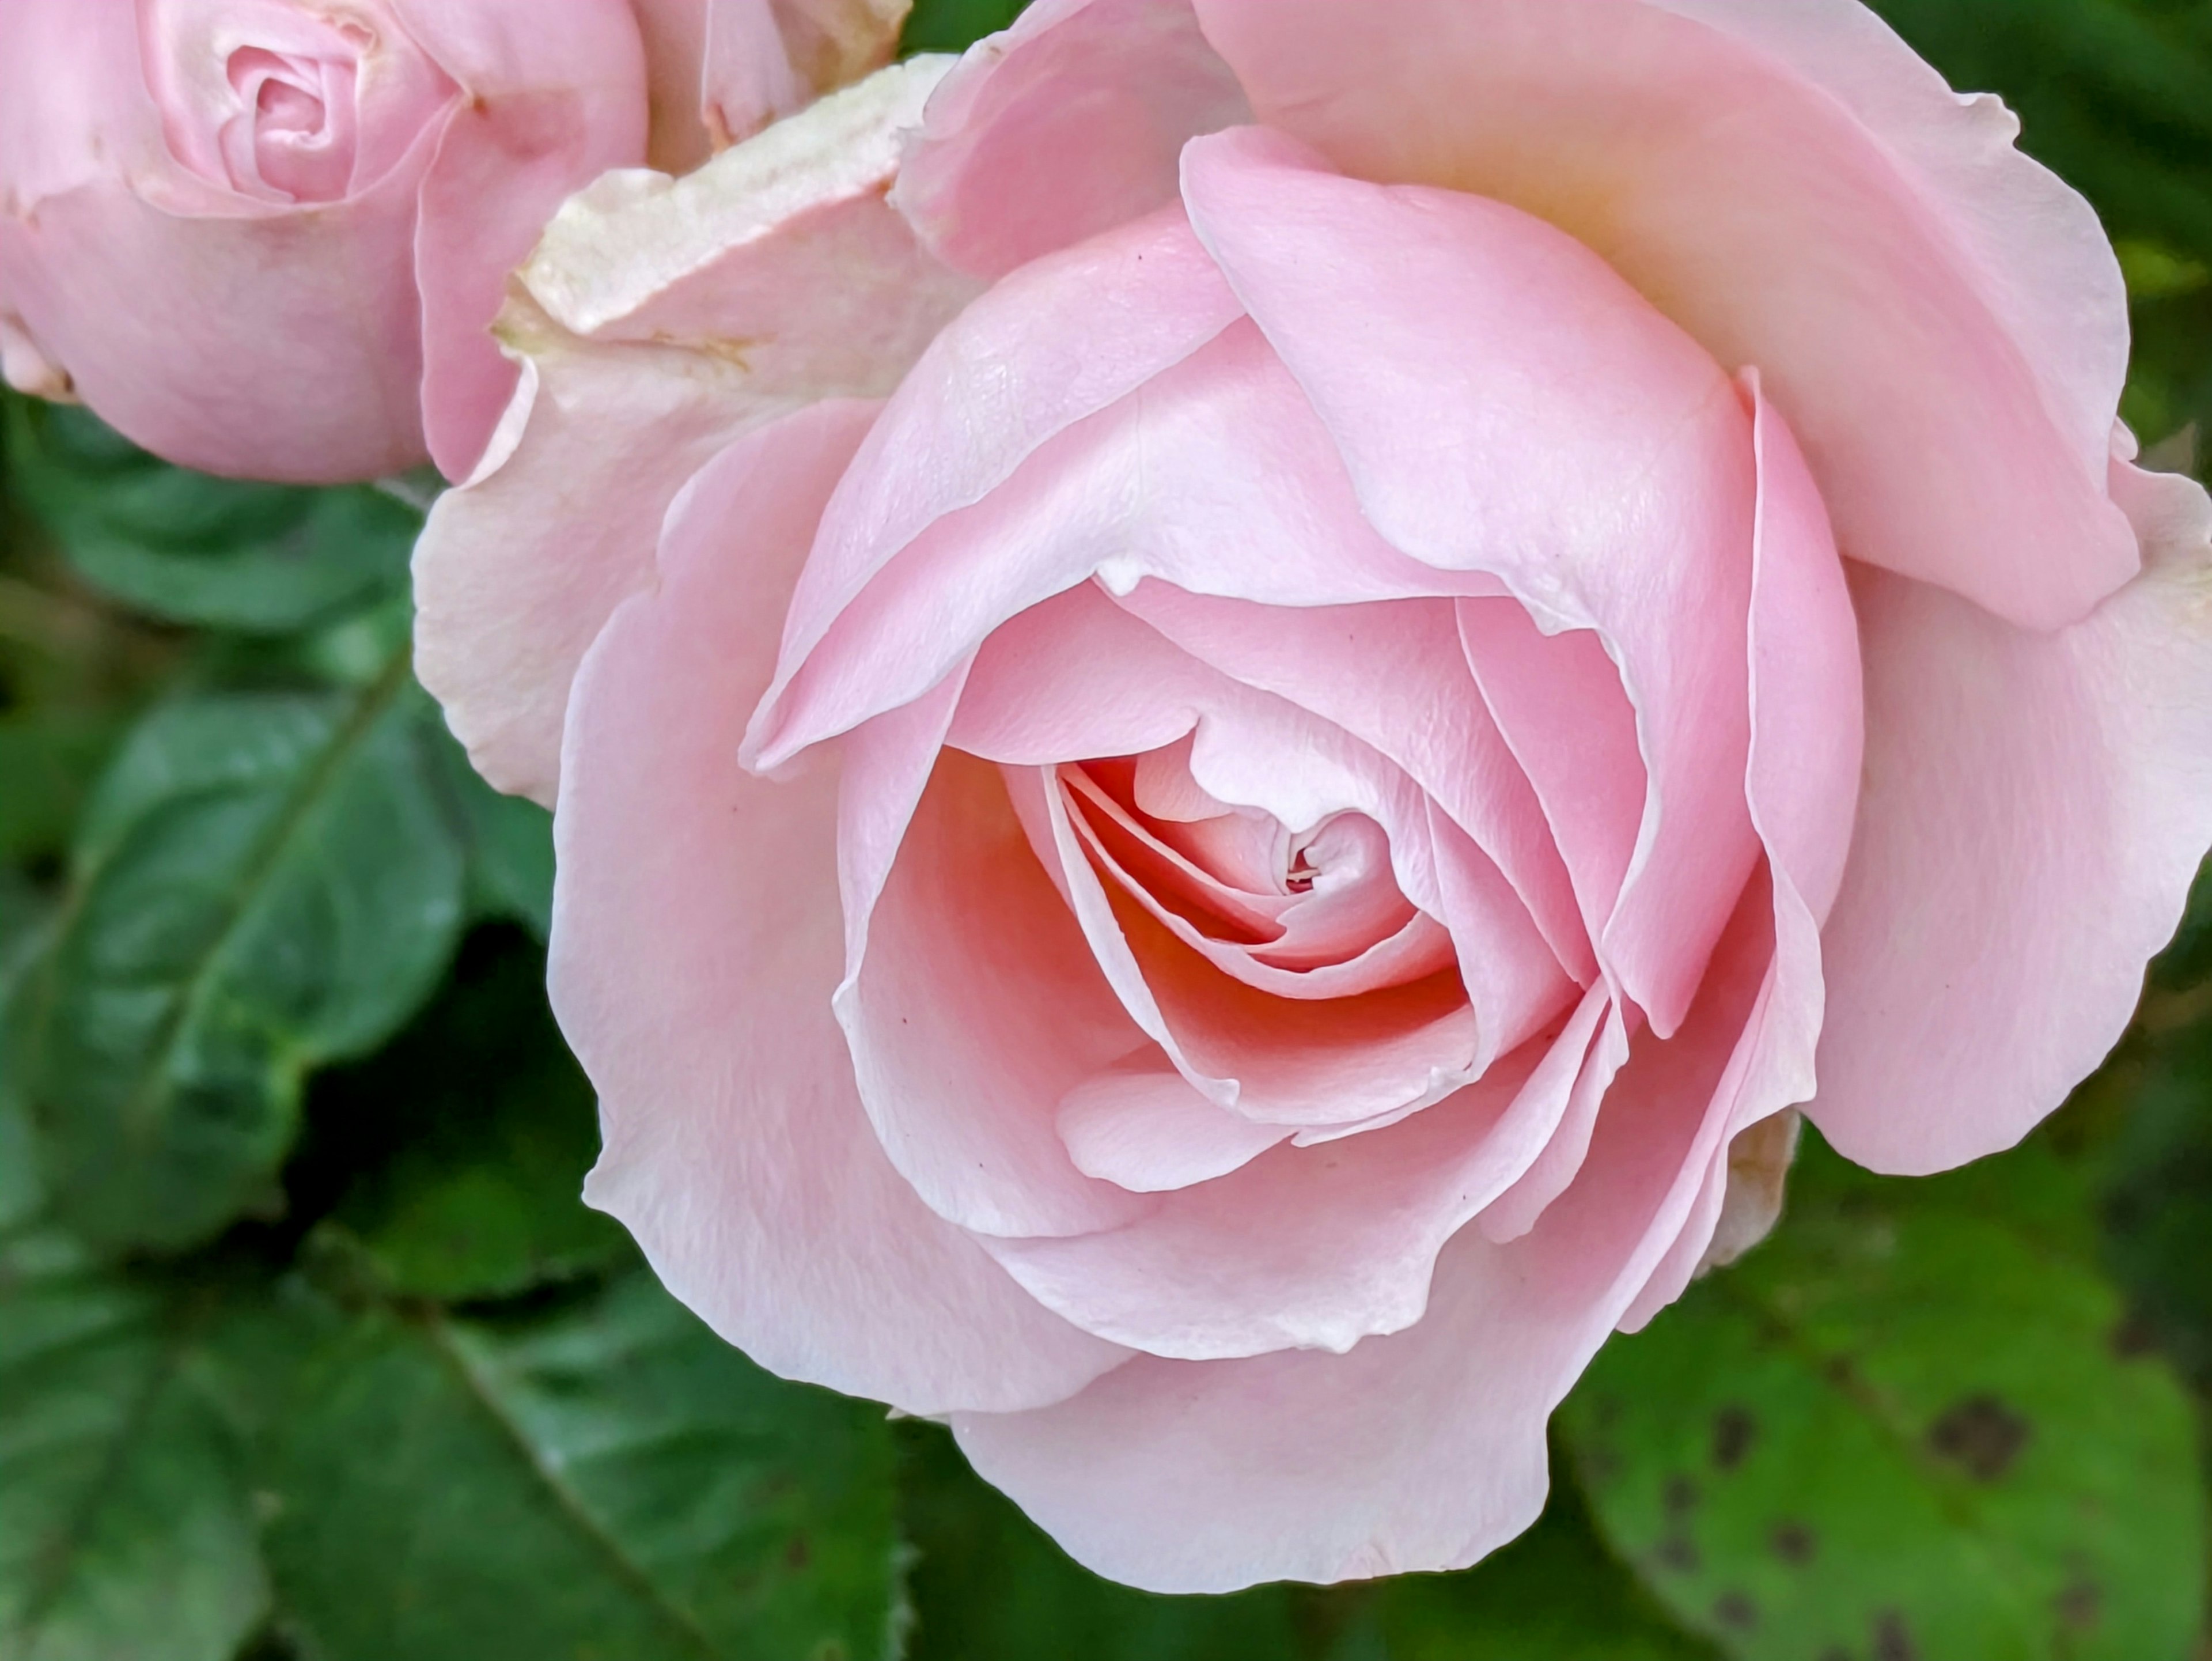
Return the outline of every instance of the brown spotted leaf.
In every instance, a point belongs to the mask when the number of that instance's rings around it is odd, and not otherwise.
[[[1680,1618],[1747,1661],[2177,1661],[2188,1653],[2203,1603],[2205,1523],[2191,1417],[2182,1393],[2161,1365],[2124,1342],[2121,1300],[2035,1208],[1991,1203],[2009,1189],[2049,1195],[2050,1159],[2034,1148],[1984,1171],[1926,1183],[1865,1177],[1815,1146],[1793,1176],[1790,1214],[1770,1244],[1699,1286],[1643,1334],[1612,1343],[1561,1415],[1604,1530]]]

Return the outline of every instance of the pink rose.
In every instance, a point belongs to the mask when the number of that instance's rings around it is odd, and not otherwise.
[[[1610,1331],[1641,1323],[1771,1222],[1799,1105],[1844,1153],[1884,1171],[1928,1172],[2008,1146],[2053,1109],[2118,1037],[2212,830],[2212,508],[2193,483],[2139,471],[2115,416],[2128,344],[2120,276],[2087,205],[2021,154],[1995,100],[1959,98],[1855,0],[1045,0],[945,78],[884,204],[923,64],[823,103],[672,188],[607,187],[565,212],[530,271],[510,335],[532,365],[495,471],[440,506],[419,555],[423,671],[491,777],[558,799],[556,1006],[602,1093],[608,1146],[590,1197],[628,1222],[676,1293],[770,1367],[949,1421],[976,1467],[1101,1573],[1174,1591],[1464,1566],[1525,1527],[1543,1503],[1546,1419]]]
[[[889,56],[906,0],[9,0],[0,10],[0,367],[19,389],[82,398],[130,437],[174,461],[218,472],[312,483],[374,477],[433,459],[452,477],[466,474],[513,391],[515,373],[487,333],[513,269],[563,197],[607,169],[646,161],[678,167]]]

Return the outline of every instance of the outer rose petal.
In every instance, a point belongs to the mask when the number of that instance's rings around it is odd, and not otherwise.
[[[1463,1230],[1439,1262],[1426,1316],[1408,1331],[1365,1341],[1344,1355],[1288,1351],[1243,1360],[1193,1363],[1140,1357],[1060,1406],[1022,1415],[954,1415],[952,1427],[977,1470],[1014,1498],[1082,1563],[1107,1576],[1159,1592],[1221,1591],[1278,1578],[1323,1581],[1467,1566],[1525,1529],[1540,1511],[1546,1488],[1545,1425],[1550,1413],[1681,1232],[1735,1106],[1730,1080],[1770,935],[1763,916],[1748,907],[1720,950],[1697,1009],[1674,1043],[1647,1043],[1617,1086],[1625,1110],[1606,1114],[1583,1177],[1528,1238],[1501,1248]]]
[[[211,472],[302,484],[335,483],[404,471],[424,459],[418,395],[422,358],[410,249],[424,149],[365,196],[331,207],[228,216],[183,216],[152,204],[113,179],[94,180],[41,202],[30,223],[0,211],[0,287],[44,362],[128,438],[181,465]],[[205,297],[227,292],[251,294],[256,313],[249,331]]]
[[[422,420],[433,458],[450,478],[471,472],[516,385],[516,374],[488,332],[501,307],[507,274],[526,257],[555,208],[581,183],[644,155],[647,134],[647,66],[636,22],[627,0],[562,0],[552,8],[456,7],[447,0],[391,0],[410,32],[462,91],[423,187],[415,253],[424,352]]]
[[[1250,120],[1250,110],[1233,75],[1200,34],[1188,0],[1038,0],[1008,30],[969,52],[933,102],[921,141],[901,175],[894,198],[933,250],[954,266],[990,278],[1149,212],[1175,200],[1180,148],[1191,137]]]
[[[1782,6],[1759,0],[1646,0],[1741,40],[1787,64],[1793,72],[1845,104],[1898,162],[1913,191],[1928,201],[1971,257],[1970,278],[2026,354],[2053,418],[2095,478],[2108,442],[2130,354],[2124,284],[2111,245],[2087,200],[2014,144],[2018,125],[1993,94],[1960,95],[1875,13],[1858,0],[1804,0]]]
[[[576,664],[614,605],[647,581],[664,510],[686,478],[733,436],[818,396],[883,396],[968,294],[967,284],[926,259],[882,199],[900,142],[942,65],[916,61],[812,106],[679,182],[646,173],[616,174],[570,203],[554,223],[500,326],[506,347],[528,371],[483,474],[440,500],[416,555],[418,669],[479,769],[498,787],[550,802],[557,778],[561,727]]]
[[[1892,111],[1927,100],[1903,82],[1901,63],[1841,25],[1839,0],[1759,9],[1795,15],[1754,27],[1735,0],[1696,6],[1806,60],[1816,36],[1834,50],[1832,97],[1774,53],[1642,0],[1399,0],[1386,27],[1337,0],[1194,0],[1207,35],[1237,70],[1261,120],[1316,143],[1339,165],[1367,179],[1437,184],[1513,203],[1553,221],[1597,251],[1732,368],[1758,364],[1806,447],[1849,556],[1952,587],[2014,621],[2050,628],[2076,619],[2136,570],[2134,540],[2106,496],[2105,442],[2119,390],[2120,287],[2078,198],[2002,152],[2014,129],[1982,106],[1961,110],[1941,139],[1894,119]],[[1954,198],[1969,174],[2030,199],[1966,212]],[[2016,259],[1988,235],[1991,215],[2012,216],[2014,239],[2063,246]],[[1852,112],[1882,104],[1885,126],[1913,167]],[[2087,337],[2051,359],[2052,322]]]
[[[2080,624],[2048,636],[2015,629],[1941,591],[1879,572],[1859,572],[1855,586],[1867,670],[1867,755],[1856,843],[1827,929],[1828,1021],[1819,1056],[1820,1093],[1808,1112],[1843,1153],[1879,1171],[1916,1173],[1941,1170],[2013,1145],[2096,1067],[2123,1031],[2139,994],[2144,962],[2172,935],[2212,829],[2212,514],[2202,490],[2186,479],[2120,469],[2121,498],[2143,532],[2148,569]]]
[[[561,1025],[600,1091],[607,1147],[586,1194],[635,1232],[662,1280],[724,1335],[776,1372],[924,1413],[1017,1409],[1058,1400],[1115,1364],[1123,1354],[1064,1324],[1023,1294],[967,1236],[933,1217],[888,1164],[863,1114],[830,1003],[843,957],[836,862],[836,770],[783,784],[755,779],[735,764],[736,739],[774,661],[775,623],[824,499],[874,414],[868,405],[823,403],[733,447],[702,473],[672,514],[659,587],[624,604],[581,672],[556,825],[561,853],[550,976]]]

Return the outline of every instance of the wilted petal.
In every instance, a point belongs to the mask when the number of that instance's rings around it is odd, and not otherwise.
[[[501,324],[505,344],[527,373],[483,474],[440,499],[416,556],[418,668],[481,770],[500,788],[550,801],[556,783],[561,725],[575,666],[615,604],[646,582],[666,504],[698,466],[735,436],[819,397],[884,395],[968,293],[968,284],[927,260],[882,199],[903,131],[916,116],[933,71],[909,64],[822,103],[679,182],[646,173],[616,174],[568,205],[550,229]]]

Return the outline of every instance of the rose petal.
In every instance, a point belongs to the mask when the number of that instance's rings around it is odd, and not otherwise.
[[[2136,570],[2134,540],[2106,496],[2105,447],[2119,392],[2126,326],[2118,275],[2085,204],[2009,151],[2015,125],[1992,103],[1956,104],[1937,128],[1928,73],[1830,0],[1793,6],[1602,0],[1563,8],[1547,0],[1407,0],[1383,27],[1333,0],[1196,0],[1206,35],[1236,68],[1261,121],[1304,138],[1361,178],[1444,186],[1514,204],[1550,220],[1597,252],[1733,368],[1757,363],[1802,441],[1850,556],[1955,589],[2011,620],[2047,629],[2076,619]],[[1757,44],[1674,14],[1676,9],[1716,19]],[[1809,81],[1798,65],[1818,58],[1830,65]],[[1878,131],[1856,111],[1887,106]]]
[[[2118,478],[2149,552],[2147,571],[2081,623],[2052,636],[2022,631],[1941,590],[1879,572],[1854,574],[1867,690],[1865,781],[1850,863],[1826,930],[1827,1019],[1811,1117],[1845,1156],[1886,1172],[1932,1172],[2013,1145],[2094,1068],[2124,1031],[2138,996],[2145,961],[2171,936],[2212,828],[2212,624],[2206,605],[2209,511],[2202,490],[2187,480],[2124,470]]]
[[[18,316],[0,305],[0,376],[9,386],[27,395],[61,402],[75,400],[70,377],[46,354],[31,335],[27,324]],[[5,231],[0,228],[0,269],[4,269]]]
[[[1500,1245],[1527,1236],[1559,1196],[1565,1194],[1581,1171],[1595,1135],[1600,1113],[1617,1078],[1632,1057],[1631,1024],[1614,998],[1607,998],[1603,1020],[1565,1109],[1549,1139],[1521,1176],[1480,1214],[1479,1226],[1486,1238]]]
[[[1192,1086],[1152,1045],[1085,1080],[1063,1098],[1057,1112],[1057,1129],[1074,1165],[1084,1172],[1139,1194],[1172,1191],[1226,1176],[1292,1135],[1290,1128],[1260,1124],[1224,1110]]]
[[[504,344],[526,367],[504,446],[495,447],[480,477],[440,498],[416,554],[417,668],[482,772],[500,788],[550,801],[556,786],[561,727],[575,665],[617,602],[647,582],[665,508],[685,478],[738,434],[820,396],[884,396],[967,295],[967,284],[927,264],[881,198],[904,129],[926,98],[931,70],[908,64],[815,106],[679,182],[641,173],[616,174],[563,207],[526,274],[532,291],[511,299],[500,326]]]
[[[799,414],[726,452],[696,481],[672,517],[659,588],[628,601],[599,639],[580,676],[561,800],[552,987],[563,1029],[600,1091],[607,1145],[588,1196],[629,1223],[667,1285],[726,1337],[775,1372],[932,1414],[960,1405],[996,1410],[1058,1399],[1116,1362],[1118,1353],[1042,1311],[963,1234],[931,1215],[884,1158],[862,1111],[830,1003],[843,951],[834,857],[835,770],[784,784],[756,780],[734,765],[734,740],[772,663],[778,595],[793,581],[821,503],[865,430],[867,411],[831,403]]]
[[[706,98],[703,76],[709,9],[718,0],[631,0],[645,53],[649,102],[649,133],[645,159],[652,168],[672,174],[685,173],[704,162],[713,152],[704,118]],[[766,9],[768,0],[719,0],[722,3]]]
[[[1423,1317],[1436,1261],[1448,1241],[1516,1180],[1547,1142],[1565,1110],[1608,1000],[1592,993],[1560,1029],[1521,1049],[1474,1085],[1415,1116],[1325,1146],[1281,1148],[1223,1180],[1186,1189],[1119,1230],[1068,1239],[995,1242],[992,1250],[1041,1301],[1087,1329],[1150,1354],[1193,1360],[1238,1358],[1288,1348],[1345,1351],[1365,1338],[1404,1329]]]
[[[1146,581],[1120,603],[1194,656],[1245,684],[1288,699],[1360,739],[1404,770],[1504,873],[1553,952],[1579,981],[1595,978],[1595,965],[1565,867],[1537,800],[1464,664],[1452,603],[1437,598],[1352,605],[1255,605]]]
[[[1746,776],[1746,796],[1766,853],[1765,883],[1771,890],[1776,954],[1755,1016],[1730,1136],[1812,1095],[1825,1000],[1820,933],[1844,867],[1860,774],[1863,726],[1856,624],[1825,510],[1793,435],[1749,376],[1759,484],[1747,648],[1753,727]],[[1555,1139],[1511,1193],[1483,1215],[1482,1228],[1494,1241],[1518,1238],[1568,1186],[1582,1164],[1605,1087],[1579,1094]],[[1717,1154],[1705,1200],[1691,1214],[1684,1236],[1632,1313],[1638,1323],[1674,1297],[1709,1254],[1729,1182],[1726,1160]],[[1584,1081],[1609,1077],[1629,1049],[1617,1015],[1600,1043],[1605,1055]]]
[[[450,479],[471,473],[516,386],[516,368],[501,356],[489,331],[501,310],[508,274],[523,261],[562,200],[607,168],[632,164],[645,154],[647,135],[647,72],[641,41],[628,0],[567,0],[556,28],[535,13],[495,8],[458,8],[434,0],[388,0],[412,34],[460,89],[460,97],[422,185],[415,258],[424,352],[422,407],[431,455]]]
[[[1720,1212],[1698,1272],[1730,1264],[1766,1238],[1783,1214],[1787,1177],[1800,1142],[1802,1116],[1785,1110],[1737,1133],[1729,1144],[1727,1173]]]
[[[404,472],[425,459],[417,390],[422,366],[409,247],[416,217],[416,187],[434,132],[421,153],[366,195],[319,213],[319,234],[303,239],[289,208],[249,216],[180,216],[106,179],[43,199],[31,221],[0,212],[0,289],[47,362],[112,427],[174,464],[204,472],[298,484],[339,483]],[[241,334],[229,314],[204,303],[207,294],[250,293],[256,326]]]
[[[1455,605],[1460,664],[1480,690],[1500,741],[1540,805],[1552,844],[1568,872],[1587,939],[1603,941],[1637,850],[1652,789],[1641,751],[1636,711],[1625,693],[1619,671],[1595,631],[1574,629],[1547,636],[1517,600],[1477,599]],[[1649,990],[1641,964],[1609,963],[1639,1001]]]
[[[2124,282],[2110,240],[2088,201],[2014,144],[2018,125],[1993,94],[1960,95],[1871,9],[1856,0],[1808,0],[1782,7],[1755,0],[1646,0],[1743,41],[1847,106],[1899,170],[1905,187],[1927,203],[1966,257],[1960,274],[2019,346],[2042,391],[2045,407],[2093,481],[2100,478],[2129,357],[2130,338]]]
[[[1312,152],[1273,133],[1243,128],[1194,141],[1184,154],[1185,194],[1195,228],[1336,440],[1369,520],[1394,545],[1442,570],[1483,570],[1503,581],[1547,632],[1594,628],[1620,668],[1650,778],[1635,853],[1599,949],[1663,1037],[1678,1025],[1757,849],[1738,782],[1748,735],[1741,666],[1754,493],[1750,423],[1732,387],[1703,351],[1584,248],[1543,222],[1497,203],[1425,187],[1383,188],[1330,173]]]
[[[1162,746],[1196,727],[1192,771],[1205,790],[1303,827],[1339,812],[1361,812],[1385,827],[1401,890],[1417,904],[1437,904],[1425,802],[1401,774],[1350,738],[1279,700],[1240,686],[1189,659],[1088,587],[1034,607],[997,632],[977,660],[948,741],[1010,766],[1049,770],[1066,756],[1124,754]],[[1102,884],[1049,773],[1032,790],[1030,842],[1079,918],[1093,953],[1132,1019],[1212,1101],[1259,1121],[1303,1125],[1357,1123],[1409,1105],[1435,1102],[1474,1076],[1480,1037],[1455,977],[1322,1003],[1278,999],[1230,979],[1180,943],[1137,903]]]
[[[777,678],[748,737],[747,764],[774,766],[837,727],[787,735],[788,688],[838,618],[906,547],[939,520],[994,496],[1030,454],[1066,429],[1113,405],[1200,350],[1241,313],[1178,210],[1171,210],[1036,265],[994,288],[944,330],[901,386],[830,508],[793,602]],[[942,676],[871,701],[847,726],[905,701]],[[944,660],[957,660],[988,630],[988,622]],[[994,623],[1019,609],[1018,600],[988,619]],[[870,685],[896,679],[871,672]],[[1033,593],[1038,599],[1079,578]]]
[[[955,751],[945,751],[932,772],[879,893],[870,895],[845,880],[852,965],[836,1000],[863,1101],[891,1162],[933,1211],[975,1233],[1036,1235],[1080,1232],[1120,1225],[1144,1208],[1127,1192],[1082,1175],[1069,1159],[1054,1125],[1057,1105],[1068,1092],[1143,1044],[1144,1036],[1123,1012],[1062,899],[1030,850],[996,768]],[[884,774],[899,762],[856,751],[848,755],[844,790],[880,821],[900,791]]]
[[[1723,1135],[1727,1108],[1714,1095],[1742,1029],[1771,938],[1764,915],[1747,908],[1745,922],[1724,943],[1697,1010],[1674,1042],[1646,1041],[1620,1086],[1634,1108],[1607,1116],[1580,1181],[1528,1238],[1500,1248],[1463,1229],[1437,1264],[1425,1316],[1408,1331],[1363,1342],[1345,1355],[1291,1352],[1204,1363],[1140,1357],[1058,1407],[1017,1415],[955,1415],[952,1426],[970,1460],[1089,1568],[1158,1592],[1218,1591],[1281,1578],[1318,1581],[1466,1567],[1526,1528],[1541,1508],[1546,1484],[1545,1427],[1548,1416],[1680,1231]]]
[[[901,178],[894,198],[930,247],[952,266],[993,279],[1037,258],[1104,232],[1175,201],[1179,151],[1188,138],[1251,119],[1237,80],[1200,34],[1188,0],[1039,0],[1009,30],[972,50],[933,103],[921,139]]]
[[[1365,1338],[1401,1330],[1422,1319],[1436,1256],[1460,1222],[1507,1181],[1505,1153],[1481,1154],[1496,1145],[1528,1140],[1500,1134],[1517,1098],[1527,1095],[1557,1114],[1579,1065],[1580,1050],[1574,1049],[1542,1086],[1529,1082],[1546,1047],[1534,1044],[1477,1084],[1393,1127],[1317,1147],[1279,1147],[1229,1176],[1164,1196],[1156,1208],[1119,1229],[1066,1238],[992,1241],[990,1250],[1034,1297],[1086,1330],[1151,1354],[1191,1360],[1226,1360],[1297,1348],[1344,1352]]]
[[[798,109],[805,103],[808,89],[790,59],[774,8],[767,0],[717,0],[708,7],[702,65],[701,113],[710,143],[718,149],[756,134],[779,114]]]
[[[1497,590],[1492,578],[1441,572],[1388,546],[1361,516],[1333,445],[1297,387],[1249,321],[1237,319],[1127,396],[1053,434],[970,507],[948,502],[933,523],[911,509],[917,497],[941,498],[948,444],[973,428],[973,411],[994,408],[1012,364],[1027,379],[1026,344],[1011,339],[1003,356],[986,356],[977,318],[1011,283],[978,302],[948,333],[976,327],[978,350],[958,365],[923,361],[892,402],[884,425],[923,389],[948,424],[870,445],[848,486],[854,502],[878,498],[911,517],[916,529],[903,543],[847,544],[831,518],[805,580],[823,574],[819,593],[802,592],[787,634],[783,669],[749,739],[755,764],[771,765],[933,686],[1003,621],[1097,575],[1117,594],[1129,594],[1148,575],[1197,592],[1292,607]],[[1012,281],[1021,283],[1045,271],[1048,260]]]
[[[882,199],[923,106],[947,65],[941,58],[902,64],[821,100],[680,179],[635,169],[609,174],[565,204],[546,228],[522,276],[532,295],[562,327],[595,339],[681,344],[744,363],[758,379],[802,392],[824,378],[899,377],[977,289],[930,259]]]
[[[1290,968],[1279,964],[1276,946],[1222,940],[1202,930],[1159,898],[1146,872],[1164,862],[1144,858],[1150,850],[1123,814],[1085,791],[1079,781],[1062,781],[1073,812],[1068,817],[1079,844],[1095,866],[1188,950],[1195,952],[1218,970],[1247,985],[1280,997],[1313,1001],[1353,995],[1426,977],[1454,964],[1451,938],[1438,923],[1409,906],[1384,877],[1400,916],[1375,919],[1362,915],[1344,921],[1358,930],[1358,943],[1329,941],[1334,950],[1323,960]]]
[[[775,12],[788,56],[804,80],[816,93],[825,93],[854,81],[886,64],[896,51],[912,0],[773,0]]]

